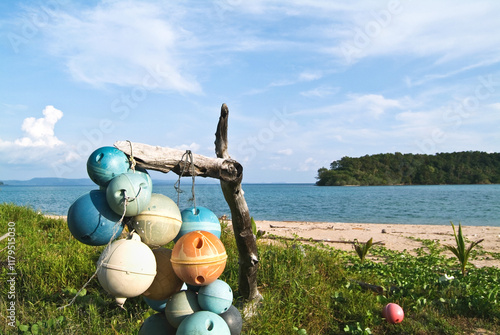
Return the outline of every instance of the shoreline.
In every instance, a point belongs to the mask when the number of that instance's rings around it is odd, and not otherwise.
[[[386,224],[382,223],[356,223],[334,222],[290,221],[255,220],[257,229],[267,232],[260,240],[272,241],[266,235],[270,234],[293,239],[294,235],[306,240],[310,239],[325,243],[337,249],[353,251],[353,243],[356,238],[361,244],[373,237],[373,243],[381,244],[385,248],[400,252],[407,251],[415,255],[415,249],[426,247],[420,240],[434,240],[443,245],[456,245],[455,239],[451,225]],[[484,239],[475,250],[482,250],[486,252],[500,253],[500,227],[486,226],[467,226],[463,225],[462,230],[468,244],[473,241]],[[491,266],[500,267],[500,259],[494,259],[485,255],[468,261],[476,267]],[[66,220],[66,216],[52,215],[44,215],[49,218]],[[442,251],[450,257],[455,257],[450,251]],[[458,225],[454,227],[458,230]]]
[[[257,228],[269,234],[290,238],[297,236],[304,239],[311,239],[325,243],[337,249],[353,251],[353,243],[356,238],[361,244],[373,237],[373,243],[378,243],[389,249],[401,252],[407,251],[415,255],[415,250],[425,246],[420,240],[436,240],[443,245],[456,245],[455,239],[451,225],[426,225],[404,224],[321,222],[293,221],[272,221],[262,220],[256,222]],[[482,250],[486,252],[500,253],[500,227],[484,226],[462,226],[462,230],[468,244],[473,241],[484,239],[475,250]],[[500,260],[491,258],[486,255],[468,261],[477,267],[490,266],[500,267]],[[450,251],[442,251],[450,257],[455,257]],[[266,239],[265,235],[260,239]],[[459,230],[457,224],[455,228]]]

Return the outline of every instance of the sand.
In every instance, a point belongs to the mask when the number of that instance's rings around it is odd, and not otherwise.
[[[336,248],[344,250],[354,250],[351,242],[356,239],[360,242],[365,242],[372,238],[374,243],[377,242],[389,249],[400,251],[406,250],[415,255],[415,249],[424,247],[423,243],[415,239],[436,240],[445,245],[456,245],[451,225],[417,225],[395,224],[359,223],[319,222],[275,221],[256,221],[258,229],[270,234],[286,237],[296,236],[306,239],[312,239],[324,242]],[[481,249],[487,252],[500,253],[500,227],[476,226],[461,226],[467,242],[485,239],[480,245]],[[482,255],[468,261],[476,267],[491,266],[500,267],[500,261],[487,255]],[[446,251],[445,254],[454,257],[451,252]]]
[[[423,243],[417,240],[437,240],[443,245],[449,245],[456,246],[456,244],[451,225],[420,225],[398,224],[360,223],[288,221],[256,221],[257,228],[266,232],[266,235],[271,234],[279,236],[293,238],[295,235],[306,240],[312,239],[326,243],[337,249],[348,250],[353,250],[352,242],[356,239],[360,242],[365,242],[372,238],[374,243],[378,243],[391,250],[402,251],[406,250],[415,255],[415,249],[425,247]],[[484,239],[479,246],[484,252],[500,253],[500,227],[478,226],[461,226],[468,245],[472,241]],[[500,259],[495,259],[488,255],[480,255],[476,259],[472,259],[468,262],[476,267],[491,266],[500,267]],[[50,217],[66,220],[65,216],[46,215]],[[443,252],[450,257],[455,257],[450,251]],[[263,240],[267,240],[264,234]]]

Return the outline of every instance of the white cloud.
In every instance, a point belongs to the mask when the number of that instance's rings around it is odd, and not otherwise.
[[[52,148],[65,144],[55,136],[54,129],[56,122],[61,119],[63,115],[62,111],[57,109],[52,106],[47,106],[43,111],[44,117],[40,118],[30,117],[24,120],[21,128],[26,135],[24,137],[11,141],[4,141],[0,139],[0,149],[19,148],[29,148],[33,147],[40,148]]]
[[[288,149],[279,150],[277,153],[281,155],[289,156],[293,154],[293,150],[290,148],[286,148]]]
[[[200,148],[200,145],[197,143],[194,142],[190,144],[183,144],[175,147],[175,149],[186,151],[184,150],[190,150],[195,154],[197,154]]]
[[[313,97],[322,98],[328,96],[337,94],[340,90],[340,88],[339,87],[325,86],[321,86],[307,91],[300,92],[301,95],[307,97]]]

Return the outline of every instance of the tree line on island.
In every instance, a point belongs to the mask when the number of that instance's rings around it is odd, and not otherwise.
[[[434,155],[391,153],[371,155],[355,158],[345,156],[339,160],[333,161],[330,165],[330,169],[323,167],[318,170],[316,186],[343,186],[350,185],[357,186],[380,185],[428,185],[451,184],[495,184],[500,183],[500,153],[489,153],[477,151],[465,151],[467,152],[439,153]]]

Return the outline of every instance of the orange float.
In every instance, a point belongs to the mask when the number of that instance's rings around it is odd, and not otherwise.
[[[172,251],[171,263],[176,274],[179,278],[188,284],[196,286],[205,286],[215,281],[222,273],[225,267],[227,258],[226,250],[220,239],[210,232],[197,230],[183,235],[176,243]]]
[[[156,300],[164,300],[180,290],[183,284],[182,280],[178,278],[173,269],[171,261],[172,250],[165,248],[158,248],[152,250],[156,260],[157,268],[157,273],[151,285],[142,295],[149,299]]]

